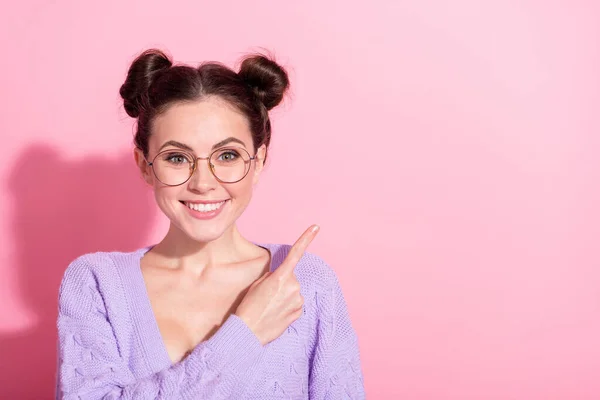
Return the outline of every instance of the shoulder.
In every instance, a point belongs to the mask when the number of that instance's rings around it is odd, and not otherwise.
[[[309,252],[305,252],[303,256],[297,264],[294,271],[298,280],[301,285],[307,285],[316,289],[329,289],[337,283],[337,277],[331,266],[322,258],[316,254]],[[285,259],[292,247],[290,244],[269,244],[268,247],[271,252],[273,269],[277,269]]]
[[[96,252],[94,253],[89,253],[81,255],[70,262],[65,271],[63,277],[63,283],[65,280],[80,279],[88,275],[94,275],[98,270],[112,266],[112,260],[109,253],[101,252]]]
[[[128,265],[129,260],[133,260],[137,251],[128,253],[118,252],[97,252],[84,254],[74,259],[67,267],[64,273],[60,284],[59,295],[59,302],[74,295],[79,296],[92,292],[101,292],[103,288],[115,282],[118,275],[117,265]]]
[[[67,267],[64,273],[62,281],[63,283],[75,280],[79,280],[91,277],[97,277],[113,270],[114,270],[114,258],[124,253],[112,252],[95,252],[81,255],[73,260]]]

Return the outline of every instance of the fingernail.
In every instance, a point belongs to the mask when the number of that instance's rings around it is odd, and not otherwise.
[[[316,232],[321,228],[317,225],[314,225],[312,228],[312,232]]]

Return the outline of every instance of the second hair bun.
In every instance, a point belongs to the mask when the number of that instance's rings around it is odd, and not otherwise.
[[[289,79],[285,70],[278,64],[274,61],[262,55],[253,55],[244,59],[241,65],[238,74],[253,90],[258,97],[268,110],[272,109],[280,103],[285,93],[289,86]]]

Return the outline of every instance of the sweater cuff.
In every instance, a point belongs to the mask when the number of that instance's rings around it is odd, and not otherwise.
[[[232,314],[211,338],[196,348],[189,358],[191,370],[204,371],[203,377],[210,380],[213,375],[217,375],[224,384],[223,389],[234,387],[241,382],[246,382],[253,374],[254,366],[259,362],[263,347],[259,340],[242,319]]]
[[[232,314],[211,338],[196,348],[188,358],[188,368],[192,371],[196,371],[200,373],[197,383],[201,389],[212,381],[215,394],[224,398],[239,398],[238,392],[243,392],[254,376],[257,370],[256,366],[260,361],[263,347],[256,336],[240,318]],[[195,398],[198,394],[191,387],[182,393],[183,398]]]
[[[238,377],[244,376],[257,362],[262,351],[263,347],[259,340],[256,336],[243,320],[233,313],[214,335],[207,342],[207,346],[214,351],[214,355],[222,358],[221,362],[226,371],[232,371]]]

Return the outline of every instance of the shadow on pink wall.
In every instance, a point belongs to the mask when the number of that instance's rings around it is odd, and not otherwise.
[[[8,191],[12,194],[13,206],[12,219],[18,295],[22,301],[37,318],[37,324],[30,330],[0,337],[0,374],[3,382],[0,386],[0,399],[49,399],[54,397],[56,369],[56,325],[58,288],[65,269],[74,258],[87,252],[119,250],[128,251],[145,245],[156,212],[150,192],[138,174],[130,154],[112,159],[91,157],[75,161],[66,160],[53,148],[42,145],[34,145],[25,150],[18,159],[8,181]]]

